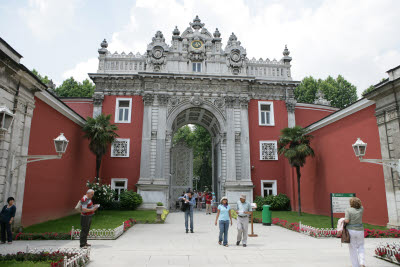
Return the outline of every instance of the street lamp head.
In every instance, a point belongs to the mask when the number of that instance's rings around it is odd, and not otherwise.
[[[54,140],[55,148],[56,152],[60,155],[66,152],[66,151],[68,144],[69,141],[66,139],[63,133],[62,133],[55,139]]]
[[[352,145],[354,152],[356,156],[357,157],[361,160],[365,155],[367,146],[367,143],[364,143],[359,137],[356,142]]]
[[[3,133],[8,132],[11,127],[12,123],[14,119],[14,115],[6,106],[2,105],[1,107],[0,105],[0,133]]]

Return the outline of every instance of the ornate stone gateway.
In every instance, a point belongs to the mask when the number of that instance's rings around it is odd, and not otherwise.
[[[189,188],[193,189],[193,153],[192,149],[187,146],[184,142],[180,142],[171,148],[171,169],[170,192],[169,196],[170,200],[170,209],[175,209],[175,205],[178,198],[181,196],[182,192],[186,192]]]
[[[144,201],[143,208],[153,208],[156,202],[170,203],[174,201],[175,193],[170,194],[172,188],[179,186],[173,172],[180,172],[180,166],[171,167],[171,159],[172,137],[176,130],[189,123],[204,126],[212,136],[213,189],[219,197],[226,194],[230,202],[235,203],[241,194],[247,194],[249,199],[253,199],[253,184],[251,178],[249,136],[248,105],[249,99],[276,100],[285,100],[288,113],[288,127],[294,126],[294,111],[295,103],[293,90],[298,83],[292,81],[290,70],[291,57],[287,48],[283,51],[283,58],[279,60],[248,59],[245,51],[235,34],[231,34],[224,49],[222,45],[221,33],[217,29],[211,34],[197,16],[182,34],[176,27],[173,33],[171,45],[166,44],[163,34],[158,31],[148,46],[145,54],[111,54],[107,49],[107,42],[103,41],[99,50],[99,68],[97,74],[89,74],[96,85],[94,100],[94,116],[101,112],[104,95],[142,95],[144,104],[141,150],[140,178],[136,186]]]

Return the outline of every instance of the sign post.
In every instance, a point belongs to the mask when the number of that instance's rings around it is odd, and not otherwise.
[[[256,237],[259,235],[255,234],[254,235],[253,227],[253,223],[254,217],[253,213],[254,213],[254,209],[258,208],[257,207],[256,203],[251,203],[251,208],[252,206],[253,211],[251,214],[251,234],[248,234],[249,237]]]
[[[350,198],[354,197],[357,195],[354,193],[332,193],[330,194],[331,214],[331,227],[334,228],[333,219],[333,214],[336,213],[345,213],[345,211],[349,206],[349,202]]]

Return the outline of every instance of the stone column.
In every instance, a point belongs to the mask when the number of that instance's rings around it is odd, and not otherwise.
[[[16,179],[16,190],[15,188],[16,208],[17,208],[14,225],[17,226],[21,225],[22,214],[22,210],[24,198],[24,194],[26,175],[26,171],[27,165],[24,165],[18,168],[18,175],[12,179]],[[20,154],[23,155],[28,155],[29,142],[30,136],[31,124],[33,113],[34,108],[34,104],[30,102],[26,105],[24,113],[24,122],[22,130],[22,140]]]
[[[167,109],[167,107],[169,96],[166,94],[158,94],[158,103],[159,107],[158,112],[157,142],[156,149],[156,161],[155,178],[163,180],[168,178],[164,173],[166,161],[165,163],[166,132]]]
[[[235,147],[235,136],[234,113],[234,108],[235,98],[231,96],[227,96],[225,100],[226,104],[226,118],[227,122],[226,141],[226,153],[227,171],[227,175],[226,180],[229,181],[235,181],[236,179],[236,170]]]
[[[93,97],[93,118],[97,117],[99,115],[102,113],[102,104],[104,99],[104,95],[101,93],[95,93]]]
[[[396,109],[393,105],[391,109],[383,110],[376,112],[381,148],[381,154],[383,159],[396,159],[400,158],[400,143],[394,141],[400,140],[399,117],[398,111]],[[396,200],[400,197],[399,182],[395,182],[399,180],[399,174],[389,167],[383,165],[383,170],[384,174],[388,215],[389,222],[387,226],[391,228],[400,228],[399,213],[399,202]]]
[[[150,166],[151,156],[150,152],[151,152],[150,148],[151,142],[151,130],[152,122],[151,124],[152,114],[152,107],[154,99],[154,95],[150,94],[145,94],[143,97],[144,106],[143,119],[142,140],[141,149],[141,153],[140,176],[140,180],[145,179],[150,179]]]
[[[286,106],[288,114],[288,127],[291,128],[295,126],[296,125],[295,114],[295,110],[296,100],[294,99],[290,99],[286,100]]]
[[[241,113],[241,134],[240,138],[241,146],[241,176],[242,174],[241,180],[250,181],[251,181],[251,176],[250,157],[249,134],[248,110],[248,104],[249,100],[247,97],[243,97],[240,99]]]

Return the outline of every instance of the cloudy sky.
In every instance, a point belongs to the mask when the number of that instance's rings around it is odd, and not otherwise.
[[[105,37],[108,41],[110,51],[143,53],[157,30],[161,30],[169,44],[175,24],[182,32],[197,14],[212,33],[218,27],[225,44],[231,32],[235,33],[246,49],[249,58],[280,59],[286,43],[292,55],[292,73],[295,79],[299,80],[308,75],[324,79],[329,75],[336,76],[340,74],[357,86],[359,94],[370,85],[374,84],[387,77],[386,71],[391,68],[400,65],[400,0],[226,0],[138,0],[134,1],[122,0],[40,0],[10,1],[0,0],[0,36],[24,56],[23,63],[30,69],[34,68],[53,79],[57,84],[71,76],[79,80],[87,78],[87,73],[96,71],[99,44]]]

